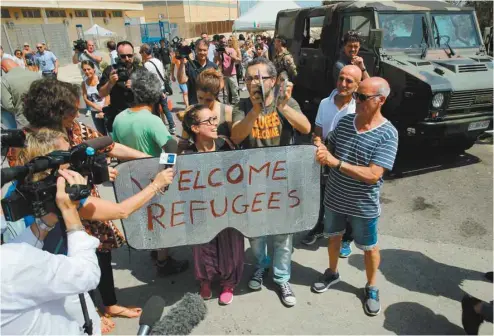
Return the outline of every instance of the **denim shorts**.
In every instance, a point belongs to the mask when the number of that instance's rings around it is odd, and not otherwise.
[[[181,93],[188,93],[188,88],[186,83],[182,84],[179,84],[179,86]]]
[[[347,221],[352,227],[354,241],[357,247],[362,250],[370,250],[377,245],[377,226],[379,217],[371,218],[365,218],[342,214],[329,209],[325,207],[324,224],[324,229],[325,235],[330,237],[333,236],[343,235],[346,230]]]

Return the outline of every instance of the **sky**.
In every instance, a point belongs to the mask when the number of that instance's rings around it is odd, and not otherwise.
[[[257,0],[240,0],[240,15],[244,14],[252,7],[257,3]],[[304,7],[310,7],[317,6],[321,5],[322,1],[295,1],[299,6]]]

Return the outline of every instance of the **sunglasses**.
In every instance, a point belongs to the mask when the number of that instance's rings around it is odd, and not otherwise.
[[[35,48],[40,49],[42,48],[42,46],[38,46]]]
[[[209,125],[212,126],[214,125],[214,121],[215,123],[218,119],[218,117],[216,116],[212,117],[211,117],[207,119],[200,121],[199,121],[195,124],[199,125],[204,123]]]
[[[353,92],[352,95],[352,97],[356,100],[363,102],[365,102],[367,99],[375,97],[379,97],[383,95],[379,94],[373,95],[366,95],[361,93],[355,92]]]
[[[122,59],[129,58],[130,60],[133,56],[133,54],[121,54],[118,56]]]

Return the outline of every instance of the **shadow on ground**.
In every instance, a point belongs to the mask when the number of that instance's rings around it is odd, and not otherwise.
[[[459,302],[465,293],[461,288],[461,285],[464,280],[484,281],[484,273],[459,267],[449,265],[435,261],[424,254],[420,252],[404,250],[390,249],[381,250],[381,259],[380,270],[387,281],[411,291],[436,296],[443,296]],[[365,270],[363,254],[353,254],[348,259],[349,264],[361,270]]]
[[[400,302],[388,306],[384,312],[384,328],[399,335],[465,335],[463,328],[452,323],[443,315],[436,314],[430,309],[416,302]],[[458,313],[461,314],[461,306],[458,304]]]

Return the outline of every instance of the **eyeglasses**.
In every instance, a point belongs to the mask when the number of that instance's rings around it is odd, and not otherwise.
[[[133,54],[121,54],[118,56],[122,59],[129,58],[130,60],[133,56]]]
[[[353,92],[352,95],[352,97],[356,100],[363,102],[370,98],[382,96],[381,94],[371,95],[366,95],[361,93],[355,92]]]
[[[245,82],[248,84],[250,84],[255,80],[256,82],[260,82],[260,80],[259,76],[257,76],[251,77],[249,76],[245,78]],[[271,76],[262,76],[262,80],[264,81],[268,79],[275,78]]]
[[[41,49],[43,47],[41,46],[36,46],[37,49]]]
[[[203,124],[203,123],[207,124],[211,126],[215,125],[213,124],[219,119],[217,118],[219,117],[215,116],[204,120],[196,122],[197,125]]]

